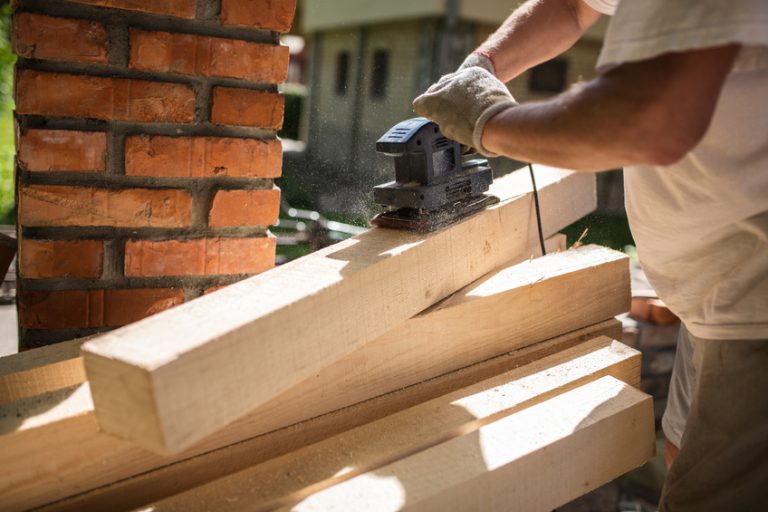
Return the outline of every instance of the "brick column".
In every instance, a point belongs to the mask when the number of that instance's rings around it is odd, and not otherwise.
[[[275,242],[267,228],[278,220],[279,192],[272,180],[280,175],[282,150],[276,133],[283,121],[283,102],[276,85],[287,77],[288,49],[279,45],[278,33],[290,29],[296,0],[15,0],[13,20],[13,46],[19,58],[16,72],[17,182],[19,245],[19,317],[22,349],[118,327],[274,266]]]

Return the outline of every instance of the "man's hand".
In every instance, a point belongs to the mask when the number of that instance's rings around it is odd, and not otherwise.
[[[424,93],[414,100],[413,107],[417,113],[436,122],[445,136],[462,144],[473,147],[480,153],[487,156],[497,156],[483,148],[481,141],[486,122],[497,114],[517,104],[505,85],[495,77],[489,69],[474,62],[468,62],[453,73],[444,76]]]

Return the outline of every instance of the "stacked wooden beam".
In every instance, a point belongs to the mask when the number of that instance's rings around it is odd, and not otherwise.
[[[76,342],[0,360],[0,502],[8,511],[44,506],[49,510],[129,509],[150,504],[157,510],[330,509],[437,509],[517,503],[516,510],[552,508],[644,462],[653,452],[653,419],[649,398],[630,388],[639,381],[639,354],[601,335],[617,338],[621,330],[613,317],[629,308],[629,278],[626,257],[608,249],[590,246],[528,260],[537,245],[531,198],[520,175],[497,181],[494,191],[504,199],[498,206],[433,235],[378,230],[85,344],[86,380]],[[551,201],[544,218],[545,232],[551,235],[594,207],[594,178],[552,169],[537,169],[542,201]],[[563,481],[544,497],[532,474]],[[566,456],[569,464],[553,463]]]

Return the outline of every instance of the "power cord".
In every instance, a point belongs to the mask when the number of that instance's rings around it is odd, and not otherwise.
[[[541,249],[542,255],[546,255],[546,252],[543,234],[539,202],[537,187],[534,174],[533,168],[531,163],[527,163],[529,170],[533,188],[534,201],[536,216],[539,240]]]

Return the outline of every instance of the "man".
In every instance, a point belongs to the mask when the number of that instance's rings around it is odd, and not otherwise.
[[[413,102],[416,112],[436,121],[446,135],[489,156],[498,155],[585,171],[625,168],[626,209],[644,270],[661,298],[683,321],[667,409],[662,424],[668,440],[668,461],[673,461],[662,494],[660,510],[764,511],[768,505],[768,214],[768,1],[758,0],[528,0],[452,74],[447,75]],[[502,83],[569,48],[602,13],[613,15],[598,65],[599,76],[549,100],[518,105]]]

